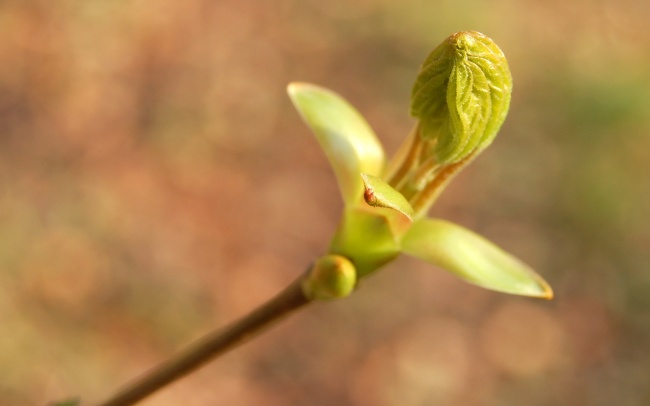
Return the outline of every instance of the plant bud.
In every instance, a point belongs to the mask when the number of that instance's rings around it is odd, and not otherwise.
[[[346,297],[352,293],[356,284],[356,270],[353,264],[345,257],[338,255],[326,255],[316,260],[303,282],[302,287],[306,297],[312,300],[326,300]]]
[[[472,31],[463,31],[451,35],[432,51],[423,64],[413,87],[411,101],[411,115],[420,119],[420,137],[429,141],[438,164],[449,164],[457,162],[473,154],[478,153],[490,144],[496,135],[506,117],[510,101],[512,86],[511,76],[505,56],[495,43],[483,34]]]

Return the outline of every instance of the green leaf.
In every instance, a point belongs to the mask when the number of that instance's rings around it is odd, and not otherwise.
[[[548,284],[529,267],[484,238],[456,224],[441,220],[433,219],[423,219],[413,225],[402,241],[402,248],[404,253],[414,256],[448,271],[469,282],[489,289],[519,295],[551,299],[553,295],[552,290]]]
[[[361,175],[364,185],[364,200],[370,205],[374,207],[380,207],[392,209],[401,213],[411,221],[414,214],[413,209],[405,197],[380,178],[368,174],[362,173]]]
[[[488,37],[480,33],[472,31],[454,33],[434,49],[424,62],[413,87],[411,101],[411,114],[420,119],[420,134],[423,138],[436,141],[433,147],[438,162],[443,164],[457,162],[474,153],[478,153],[491,143],[501,126],[508,112],[512,88],[512,80],[507,61],[499,47]]]
[[[288,92],[295,107],[301,115],[306,124],[312,129],[332,166],[335,172],[344,201],[347,205],[357,203],[363,189],[359,173],[368,173],[374,175],[380,175],[384,169],[385,161],[385,155],[382,147],[375,134],[360,113],[343,98],[330,90],[307,83],[291,83],[288,87]]]

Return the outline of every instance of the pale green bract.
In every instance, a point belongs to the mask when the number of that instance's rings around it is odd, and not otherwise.
[[[525,264],[482,237],[456,224],[447,221],[436,219],[422,219],[414,224],[402,241],[402,252],[421,259],[448,271],[466,281],[488,289],[520,295],[546,297],[551,290],[544,280]]]
[[[466,31],[452,35],[435,48],[425,61],[413,87],[411,103],[411,115],[420,119],[420,136],[426,139],[436,141],[433,146],[438,162],[442,164],[458,162],[470,154],[479,152],[491,143],[505,119],[509,106],[512,87],[512,79],[505,56],[494,42],[483,34],[471,31]]]
[[[344,202],[348,204],[354,203],[360,198],[363,187],[360,173],[367,173],[379,176],[385,167],[385,154],[382,146],[373,131],[360,113],[350,104],[336,93],[313,84],[295,82],[288,85],[288,94],[305,122],[311,127],[335,172]]]
[[[414,214],[414,210],[404,196],[388,184],[378,177],[363,173],[361,175],[365,188],[364,195],[364,199],[370,206],[387,208],[395,210],[405,215],[411,222]]]
[[[493,140],[507,114],[511,89],[511,79],[506,60],[499,48],[483,34],[469,31],[453,34],[431,53],[424,64],[413,89],[412,114],[419,118],[414,137],[389,166],[394,169],[388,175],[383,173],[385,164],[383,149],[367,122],[343,97],[327,89],[306,83],[294,83],[289,86],[289,93],[296,108],[316,136],[335,172],[345,203],[343,215],[326,255],[316,262],[303,287],[309,298],[322,300],[348,296],[357,285],[358,281],[404,253],[446,270],[470,283],[501,292],[550,299],[553,294],[549,285],[529,267],[484,238],[460,226],[443,220],[422,218],[430,205],[453,177]]]

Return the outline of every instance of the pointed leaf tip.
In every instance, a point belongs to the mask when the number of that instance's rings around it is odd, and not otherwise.
[[[450,272],[466,281],[488,289],[512,294],[549,299],[553,298],[553,291],[546,281],[525,264],[482,237],[456,224],[441,220],[423,219],[413,225],[402,241],[402,248],[404,253],[414,256]]]
[[[297,82],[292,82],[287,85],[287,92],[289,96],[293,98],[293,96],[303,90],[313,86],[313,85],[310,84],[305,82],[301,82],[295,81]]]
[[[401,213],[411,221],[414,215],[414,211],[410,204],[402,194],[378,177],[363,173],[361,175],[364,185],[364,199],[369,206],[387,208],[395,210]]]

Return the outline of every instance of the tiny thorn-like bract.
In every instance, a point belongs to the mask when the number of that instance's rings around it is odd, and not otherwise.
[[[414,213],[413,209],[406,198],[399,192],[393,188],[387,183],[378,177],[363,173],[361,175],[364,186],[364,192],[363,196],[366,203],[371,206],[387,208],[395,210],[401,213],[410,220],[412,220]]]
[[[448,164],[460,161],[472,153],[478,153],[490,144],[496,135],[507,115],[512,91],[512,79],[506,58],[498,46],[489,37],[474,31],[464,31],[453,34],[446,39],[432,51],[423,64],[412,90],[411,105],[411,115],[419,119],[420,137],[431,142],[430,146],[439,164]]]
[[[374,190],[368,188],[364,190],[364,199],[368,204],[372,206],[376,206],[377,204],[377,199],[374,193]]]

